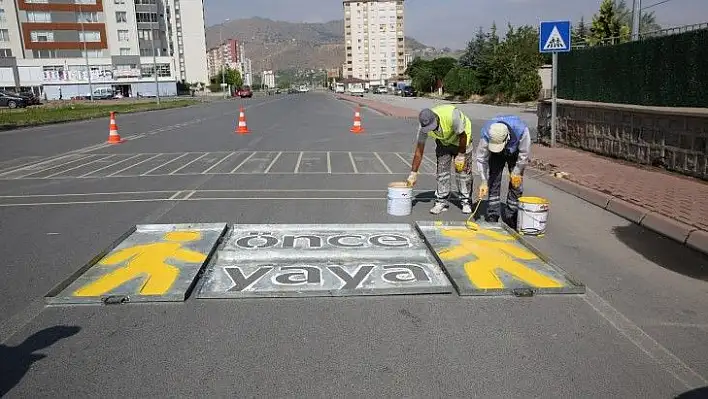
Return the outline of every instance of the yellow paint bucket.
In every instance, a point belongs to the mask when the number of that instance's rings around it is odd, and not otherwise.
[[[547,224],[549,209],[549,204],[548,200],[538,197],[527,197],[519,197],[519,207],[517,219],[517,231],[522,234],[529,235],[541,235],[545,233]]]

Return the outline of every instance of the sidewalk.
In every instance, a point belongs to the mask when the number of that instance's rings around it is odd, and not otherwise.
[[[708,254],[708,184],[699,180],[663,171],[658,169],[638,166],[575,149],[561,147],[555,148],[533,145],[531,168],[540,173],[535,178],[560,189],[697,250]],[[397,105],[405,103],[400,101],[393,105],[378,101],[337,95],[338,97],[354,102],[390,116],[416,120],[418,109],[414,104],[410,109]]]

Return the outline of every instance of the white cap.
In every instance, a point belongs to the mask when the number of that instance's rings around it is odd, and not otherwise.
[[[489,143],[488,147],[490,152],[495,153],[499,153],[504,149],[510,138],[510,133],[508,128],[506,124],[502,123],[492,123],[489,129]]]

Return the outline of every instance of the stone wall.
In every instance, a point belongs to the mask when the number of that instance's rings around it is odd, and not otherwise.
[[[558,121],[556,142],[569,146],[641,164],[665,167],[670,170],[708,180],[708,109],[650,107],[562,100],[558,100],[557,113]],[[541,143],[550,144],[551,100],[538,103],[538,136]]]

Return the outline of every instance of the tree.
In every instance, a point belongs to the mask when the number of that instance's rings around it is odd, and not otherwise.
[[[591,45],[595,45],[610,40],[614,43],[620,43],[628,40],[630,31],[628,26],[623,24],[620,19],[621,15],[617,12],[622,12],[618,8],[614,0],[603,0],[600,7],[599,13],[594,15],[592,21],[591,33],[588,40]]]
[[[233,88],[237,88],[243,86],[243,81],[241,75],[239,71],[226,66],[223,71],[223,75],[221,72],[211,78],[211,83],[220,86],[223,82],[229,85]]]
[[[579,45],[584,44],[587,40],[589,35],[589,31],[586,25],[583,17],[582,16],[577,25],[572,29],[571,34],[571,41],[573,45]]]
[[[641,33],[645,33],[660,30],[661,26],[657,23],[655,14],[653,12],[641,12],[639,31]],[[632,8],[628,6],[626,0],[615,1],[618,17],[623,26],[632,27]]]

